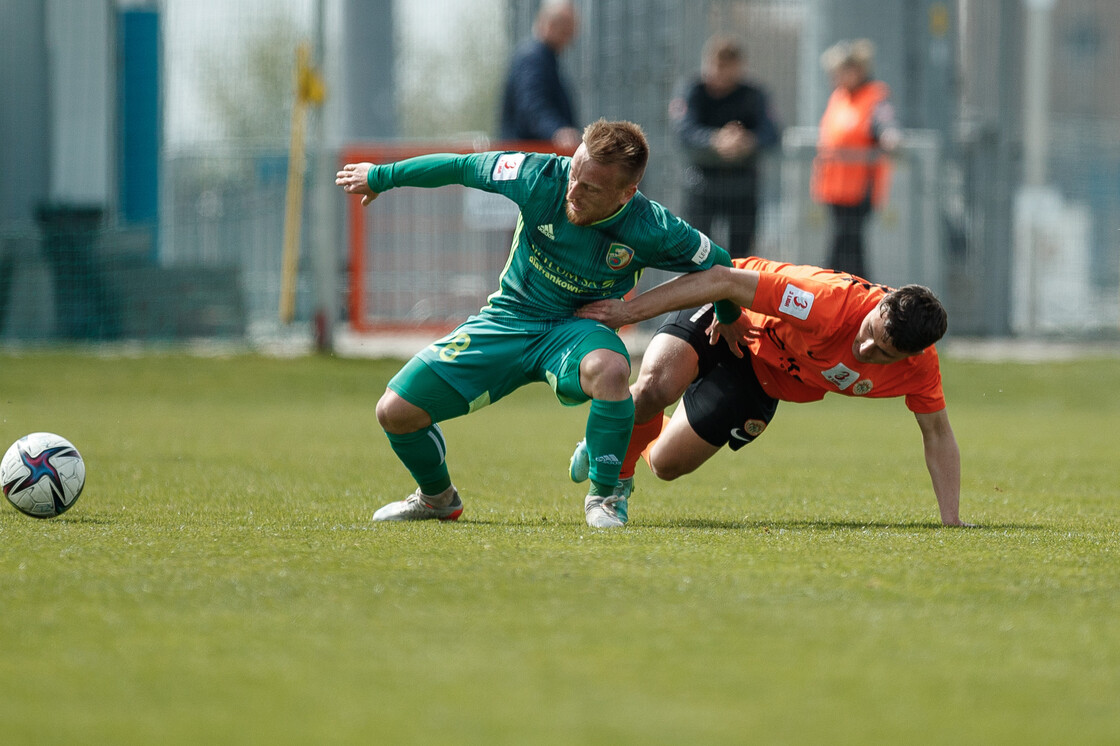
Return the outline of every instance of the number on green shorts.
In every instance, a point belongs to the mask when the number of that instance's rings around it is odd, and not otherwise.
[[[468,348],[471,342],[470,335],[465,332],[461,332],[439,350],[439,355],[440,359],[446,362],[453,362],[457,356]]]

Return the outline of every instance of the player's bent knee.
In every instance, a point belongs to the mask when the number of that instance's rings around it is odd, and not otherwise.
[[[629,394],[630,365],[625,356],[610,350],[597,350],[585,355],[579,366],[581,387],[587,395],[596,399],[619,400],[626,398]]]
[[[691,472],[691,470],[682,470],[678,465],[666,464],[658,464],[655,460],[651,458],[650,463],[651,472],[659,479],[665,481],[672,481]]]
[[[379,423],[386,432],[394,434],[403,434],[418,431],[432,424],[431,417],[422,409],[410,403],[391,390],[387,390],[378,401],[376,408],[376,416]]]
[[[648,417],[641,417],[636,410],[636,415],[640,421],[644,421],[656,413],[661,411],[679,399],[687,385],[681,387],[674,382],[659,376],[648,376],[642,375],[638,379],[631,388],[637,410],[644,414],[648,413]]]
[[[664,450],[660,450],[655,446],[650,454],[648,463],[653,474],[659,479],[665,481],[671,481],[688,474],[695,470],[695,466],[684,463],[667,455]]]
[[[663,410],[671,404],[679,400],[695,377],[696,371],[690,368],[678,369],[670,365],[661,366],[654,364],[648,366],[643,362],[642,371],[631,388],[637,409],[652,416],[653,412]]]

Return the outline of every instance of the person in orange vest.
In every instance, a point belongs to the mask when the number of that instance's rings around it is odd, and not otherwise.
[[[812,197],[830,209],[832,235],[827,267],[864,278],[868,275],[863,236],[866,221],[872,210],[885,204],[889,185],[890,167],[886,156],[898,147],[901,135],[890,100],[890,90],[886,84],[872,78],[873,46],[868,39],[838,42],[821,54],[822,65],[830,75],[835,86],[820,122],[818,146],[811,183]]]

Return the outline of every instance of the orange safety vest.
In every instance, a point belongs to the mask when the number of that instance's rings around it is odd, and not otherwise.
[[[832,93],[820,123],[818,150],[814,163],[811,189],[814,199],[821,203],[851,206],[861,204],[870,192],[873,206],[884,204],[888,190],[890,173],[888,159],[875,151],[876,142],[872,134],[872,116],[877,105],[890,96],[889,86],[879,81],[870,81],[852,92],[839,87]]]

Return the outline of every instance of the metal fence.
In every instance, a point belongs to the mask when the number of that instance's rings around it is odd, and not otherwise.
[[[162,196],[159,254],[161,267],[188,272],[197,267],[214,268],[236,279],[240,298],[227,301],[241,304],[245,317],[244,329],[257,336],[274,333],[278,327],[286,179],[288,158],[284,150],[209,147],[168,152]],[[302,319],[308,318],[308,274],[305,270],[297,295]]]
[[[940,181],[940,147],[935,132],[908,129],[904,134],[901,145],[891,159],[890,193],[884,206],[874,212],[868,226],[866,251],[868,279],[895,287],[910,283],[925,284],[951,303],[946,278],[949,257],[942,251],[940,216],[937,207],[942,189]],[[776,258],[802,264],[826,265],[829,236],[828,216],[825,207],[809,198],[813,159],[816,155],[817,129],[809,127],[787,129],[783,137],[780,199],[777,209],[783,223],[779,239],[765,249]]]
[[[449,328],[484,305],[506,260],[516,220],[516,207],[503,197],[460,187],[447,187],[436,190],[414,189],[394,191],[364,210],[351,201],[349,224],[351,245],[349,309],[351,325],[360,331],[379,332],[427,327]],[[940,216],[936,209],[939,191],[940,155],[936,137],[925,131],[906,131],[903,145],[893,157],[892,189],[887,204],[871,222],[868,238],[870,279],[894,286],[921,282],[947,298],[947,258],[942,252]],[[789,128],[784,135],[782,149],[768,158],[765,169],[773,184],[762,201],[763,222],[757,253],[784,261],[823,265],[830,233],[825,208],[809,199],[809,186],[816,149],[816,128]],[[387,162],[412,153],[456,150],[456,143],[435,143],[413,148],[367,146],[348,153],[346,158]],[[669,277],[665,272],[649,271],[641,286],[648,287]],[[717,225],[712,238],[718,242],[723,238]]]
[[[907,137],[896,167],[891,203],[871,221],[871,264],[884,283],[923,282],[940,291],[950,307],[953,334],[1046,336],[1056,334],[1115,337],[1120,324],[1120,94],[1120,4],[1110,0],[922,0],[885,4],[875,0],[577,0],[583,30],[561,61],[576,90],[580,118],[628,118],[644,125],[655,153],[642,191],[679,212],[682,156],[669,127],[666,103],[675,88],[698,73],[700,46],[712,31],[730,32],[745,41],[749,76],[767,87],[785,132],[783,149],[765,160],[758,253],[796,261],[823,260],[825,216],[807,197],[815,128],[830,87],[817,59],[839,37],[867,36],[878,45],[877,75],[890,85]],[[116,293],[137,308],[125,310],[121,329],[152,329],[139,322],[171,293],[192,297],[164,333],[254,334],[278,330],[288,120],[293,98],[287,66],[300,39],[318,40],[330,99],[314,126],[296,310],[297,324],[309,322],[327,286],[333,319],[345,321],[350,303],[344,198],[329,185],[340,153],[352,144],[413,140],[417,132],[446,143],[463,133],[494,134],[502,64],[515,43],[529,34],[538,2],[466,0],[425,3],[432,24],[398,0],[228,0],[222,3],[158,0],[163,19],[164,143],[158,232],[144,245],[137,226],[122,224],[112,204],[96,245],[112,287],[145,282],[158,290]],[[408,320],[433,313],[460,314],[478,307],[495,280],[507,242],[484,234],[469,264],[446,262],[443,277],[428,276],[442,252],[469,240],[447,228],[446,214],[460,214],[465,197],[449,193],[405,196],[414,211],[429,214],[426,237],[397,247],[376,314]],[[45,267],[44,231],[29,215],[0,224],[0,338],[52,338],[62,328],[55,299],[64,289]],[[127,274],[125,254],[153,271]],[[382,116],[362,117],[356,107],[387,100],[375,107]],[[1041,53],[1048,64],[1041,79],[1034,66]],[[375,36],[380,42],[356,50],[352,46]],[[400,290],[413,288],[421,298],[406,300]],[[412,253],[416,269],[400,264]]]

